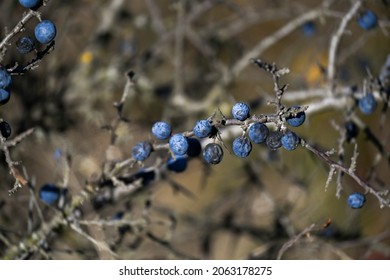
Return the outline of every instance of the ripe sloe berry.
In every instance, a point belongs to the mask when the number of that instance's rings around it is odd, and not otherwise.
[[[266,143],[268,147],[272,150],[275,150],[281,147],[282,146],[281,139],[283,135],[284,134],[280,131],[272,131],[274,132],[270,132],[266,140]]]
[[[208,143],[204,149],[203,153],[203,157],[206,162],[210,164],[217,164],[221,162],[223,158],[223,151],[222,147],[218,144],[214,143]]]
[[[286,118],[287,123],[291,126],[296,127],[297,127],[303,124],[305,120],[306,116],[304,111],[298,113],[294,116],[292,115]],[[298,109],[301,107],[299,106],[293,106],[290,108]]]
[[[0,105],[2,105],[6,104],[9,100],[11,95],[9,91],[5,89],[0,88]]]
[[[201,154],[202,150],[201,144],[200,143],[198,139],[194,138],[187,138],[188,146],[187,155],[190,157],[197,157]]]
[[[178,173],[185,171],[187,167],[187,157],[185,156],[176,156],[175,159],[171,157],[168,160],[167,165],[167,169]]]
[[[373,11],[369,10],[367,10],[363,12],[358,19],[358,23],[362,29],[367,30],[368,30],[372,29],[376,27],[378,23],[378,19],[376,15]]]
[[[35,44],[34,40],[30,37],[27,36],[19,38],[16,44],[16,47],[18,51],[22,54],[26,54],[34,50],[35,48]]]
[[[52,21],[48,20],[43,20],[37,24],[34,30],[35,37],[39,42],[43,44],[47,44],[49,43],[55,38],[56,34],[56,27],[54,23]]]
[[[152,146],[149,142],[143,141],[138,143],[132,148],[132,155],[135,160],[139,161],[143,161],[147,159],[150,155],[152,150]]]
[[[1,121],[0,124],[0,131],[2,136],[7,139],[11,134],[11,127],[8,122],[4,121]]]
[[[291,131],[288,131],[282,136],[281,141],[282,145],[286,150],[291,151],[296,149],[299,144],[300,139],[299,138],[295,133]]]
[[[347,201],[348,204],[351,208],[356,209],[362,208],[366,200],[366,198],[364,194],[357,192],[356,192],[349,195]]]
[[[237,137],[233,142],[233,151],[236,156],[243,158],[247,157],[250,153],[252,149],[252,145],[250,141],[245,137]]]
[[[269,133],[269,130],[267,126],[262,123],[255,123],[251,125],[249,129],[248,135],[251,141],[257,144],[263,143],[266,139]]]
[[[156,122],[152,127],[152,133],[157,139],[162,140],[168,139],[170,136],[172,131],[171,127],[168,123],[160,121],[161,122]]]
[[[182,156],[186,154],[188,149],[188,142],[186,137],[180,134],[176,134],[172,136],[169,141],[169,146],[172,152],[176,155],[180,155]]]
[[[373,94],[372,93],[368,93],[368,94],[364,96],[360,99],[358,104],[359,106],[360,111],[364,114],[369,115],[373,113],[375,111],[377,103]]]
[[[313,36],[315,33],[315,25],[313,21],[307,21],[307,22],[303,24],[302,29],[302,31],[304,35],[310,37],[308,36]]]
[[[345,123],[346,135],[346,139],[349,143],[354,137],[355,139],[358,135],[359,131],[359,129],[356,124],[352,121],[348,121]]]
[[[51,205],[53,204],[60,198],[61,192],[60,188],[53,184],[46,184],[42,186],[39,191],[39,198],[44,202],[47,204]]]
[[[0,88],[3,89],[7,89],[11,86],[12,82],[12,78],[11,76],[6,69],[2,68],[0,68]]]
[[[249,113],[250,109],[248,105],[244,103],[236,103],[232,108],[232,114],[235,119],[242,121],[246,120],[249,117]]]
[[[194,135],[200,138],[204,138],[210,135],[211,131],[212,131],[212,127],[211,123],[207,120],[201,120],[197,121],[193,129]]]
[[[26,8],[32,9],[36,9],[37,8],[42,4],[42,0],[19,0],[19,3]]]

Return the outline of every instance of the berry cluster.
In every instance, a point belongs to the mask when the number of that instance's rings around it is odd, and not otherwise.
[[[56,26],[52,21],[48,20],[41,20],[35,27],[34,31],[35,39],[29,36],[23,36],[19,38],[16,42],[16,48],[20,53],[24,55],[36,50],[36,45],[35,40],[40,43],[43,44],[47,44],[51,43],[54,39],[56,35]],[[0,106],[7,104],[11,97],[11,93],[10,89],[12,84],[12,74],[14,70],[16,74],[19,69],[8,69],[0,64]],[[24,7],[33,10],[35,10],[42,6],[43,2],[42,0],[19,0],[19,3]],[[5,121],[1,120],[0,125],[0,131],[2,137],[7,138],[11,135],[11,126]],[[20,32],[24,30],[22,29]]]

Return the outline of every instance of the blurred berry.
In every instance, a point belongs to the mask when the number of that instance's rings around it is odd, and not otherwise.
[[[206,162],[210,164],[217,164],[221,162],[223,158],[223,151],[222,147],[218,144],[214,143],[208,143],[204,149],[203,153],[203,157]]]
[[[346,139],[349,143],[354,137],[355,139],[358,135],[359,131],[359,129],[356,124],[352,121],[348,121],[345,123],[346,135]]]
[[[162,140],[168,139],[170,136],[172,131],[171,127],[168,123],[160,121],[161,122],[156,122],[152,127],[152,133],[157,139]]]
[[[356,192],[349,195],[347,200],[348,204],[351,208],[356,209],[362,208],[366,200],[366,198],[364,194],[357,192]]]
[[[42,186],[39,191],[39,198],[44,202],[47,204],[51,205],[55,203],[55,202],[59,200],[61,193],[61,192],[60,188],[53,184],[46,184]]]
[[[232,114],[235,119],[242,121],[246,120],[249,117],[249,113],[250,109],[248,105],[244,103],[236,103],[232,108]]]
[[[263,143],[266,139],[269,133],[269,130],[267,126],[262,123],[255,123],[251,125],[249,129],[248,135],[251,141],[257,144]]]
[[[11,127],[8,122],[4,121],[1,121],[0,124],[0,131],[2,136],[7,139],[11,134]]]
[[[42,3],[42,0],[19,0],[19,3],[23,6],[30,9],[35,9],[39,7]]]
[[[209,120],[199,120],[198,122],[197,120],[195,127],[194,125],[193,131],[196,137],[203,138],[209,136],[212,131],[212,126]]]
[[[200,143],[198,139],[194,138],[187,138],[188,146],[187,155],[190,157],[197,157],[201,154],[202,150],[201,144]]]
[[[4,104],[8,103],[9,100],[11,95],[9,91],[5,89],[0,88],[0,105],[4,105]]]
[[[124,216],[124,212],[123,211],[119,211],[117,212],[112,216],[112,220],[121,220],[123,217]]]
[[[376,15],[373,11],[369,10],[367,10],[362,13],[361,14],[358,19],[358,23],[362,29],[367,30],[368,30],[372,29],[376,27],[378,23],[378,19]]]
[[[131,183],[135,181],[140,180],[142,186],[146,186],[155,181],[156,179],[156,170],[153,168],[145,168],[140,170],[127,179],[123,179],[124,182],[127,183]]]
[[[2,68],[0,68],[0,89],[7,89],[11,86],[12,82],[12,78],[11,76],[6,69]]]
[[[373,113],[375,111],[377,103],[373,94],[372,93],[368,93],[368,94],[362,97],[359,101],[359,108],[361,112],[367,115],[369,115]]]
[[[143,161],[147,159],[150,155],[152,150],[152,146],[149,142],[143,141],[138,143],[132,148],[132,155],[135,160],[139,161]]]
[[[34,31],[35,33],[35,37],[39,42],[43,44],[47,44],[49,43],[55,38],[56,34],[56,27],[54,23],[52,21],[48,20],[43,20],[37,24]]]
[[[176,134],[172,136],[169,141],[169,145],[172,152],[176,155],[180,155],[182,156],[186,154],[188,149],[188,142],[186,137],[180,134]]]
[[[168,170],[180,173],[181,172],[185,171],[187,167],[187,157],[185,156],[177,156],[174,158],[170,157],[168,160],[167,165]]]
[[[26,36],[18,39],[18,40],[16,43],[16,47],[18,51],[22,54],[26,54],[34,50],[35,48],[35,43],[33,39],[30,37]]]
[[[298,136],[293,132],[292,131],[288,131],[282,136],[281,141],[282,145],[286,150],[291,151],[296,149],[299,144],[300,140]]]
[[[248,157],[252,149],[252,145],[250,141],[245,137],[237,137],[233,142],[233,151],[236,156],[243,158]]]
[[[281,139],[283,135],[284,134],[280,131],[272,131],[274,132],[270,132],[266,140],[266,143],[268,147],[272,150],[275,150],[281,147],[282,146]]]
[[[316,30],[315,25],[316,24],[312,21],[308,21],[302,25],[302,31],[304,35],[309,37],[314,35]]]

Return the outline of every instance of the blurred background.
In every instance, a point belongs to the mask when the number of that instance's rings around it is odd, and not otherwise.
[[[108,161],[121,161],[130,157],[133,145],[142,140],[153,140],[150,127],[159,119],[171,123],[174,133],[191,130],[198,119],[205,119],[215,113],[231,117],[231,106],[236,102],[246,102],[251,105],[251,114],[274,113],[274,107],[267,104],[274,96],[272,77],[248,61],[253,57],[290,69],[290,73],[281,78],[280,85],[288,84],[284,105],[304,105],[321,104],[329,84],[326,75],[331,38],[355,1],[219,0],[174,1],[166,0],[128,1],[124,0],[102,1],[98,0],[58,1],[53,0],[40,10],[44,19],[51,19],[57,26],[55,49],[41,60],[38,68],[13,78],[12,98],[7,105],[1,107],[0,116],[12,125],[12,138],[33,126],[35,132],[11,150],[13,159],[21,162],[37,196],[40,186],[46,183],[61,184],[67,175],[68,198],[96,188],[91,182],[100,178]],[[97,207],[94,193],[77,207],[82,221],[110,221],[119,214],[124,222],[141,221],[141,225],[128,227],[86,223],[80,225],[84,236],[65,224],[46,234],[40,248],[33,247],[26,258],[81,259],[183,259],[188,258],[211,259],[276,259],[283,245],[312,224],[316,225],[310,233],[304,234],[281,257],[287,259],[390,259],[390,208],[380,208],[377,198],[369,194],[362,210],[351,209],[345,201],[351,192],[364,190],[347,176],[343,176],[341,198],[336,198],[336,182],[334,178],[325,192],[330,167],[302,147],[290,153],[282,149],[272,152],[264,145],[254,145],[251,156],[241,160],[231,153],[231,144],[237,129],[220,133],[225,145],[225,155],[221,165],[208,166],[199,158],[189,160],[186,170],[181,173],[163,171],[160,178],[137,193]],[[335,62],[334,95],[355,91],[363,92],[363,81],[379,75],[390,51],[390,2],[383,0],[362,1],[357,12],[352,17],[340,42]],[[390,149],[387,104],[381,100],[374,115],[365,116],[348,103],[308,112],[306,123],[293,131],[323,151],[338,150],[340,134],[335,127],[344,127],[347,110],[353,110],[362,127],[368,127],[380,142],[382,151],[360,130],[356,140],[359,154],[356,173],[380,190],[388,190],[390,181],[388,156]],[[7,258],[20,258],[16,245],[30,242],[34,232],[50,226],[55,218],[61,217],[61,211],[38,201],[44,220],[30,207],[32,194],[27,187],[20,189],[12,196],[7,195],[14,182],[2,154],[0,164],[0,257]],[[15,1],[5,0],[0,3],[2,36],[20,20],[25,10]],[[117,112],[112,104],[120,100],[128,80],[126,73],[131,70],[135,72],[134,85],[124,104],[123,116],[130,121],[117,123]],[[34,58],[34,54],[22,56],[15,49],[16,36],[9,47],[2,64],[10,66],[15,64],[24,65]],[[379,18],[379,27],[368,31],[361,29],[356,19],[367,9],[374,11]],[[147,168],[167,159],[167,153],[157,152],[144,163]],[[350,165],[354,143],[344,143],[345,166]],[[37,19],[31,19],[23,33],[32,35]],[[114,142],[109,126],[116,126]],[[135,166],[129,172],[137,172],[141,167]],[[101,249],[101,242],[111,249]]]

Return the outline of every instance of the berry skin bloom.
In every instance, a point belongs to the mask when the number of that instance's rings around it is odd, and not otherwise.
[[[208,143],[204,149],[203,153],[203,157],[206,162],[210,164],[218,164],[222,161],[223,157],[223,151],[222,147],[218,144],[214,143]]]
[[[53,204],[60,198],[61,192],[60,188],[53,184],[44,184],[39,191],[39,198],[44,202],[47,204],[51,205]]]
[[[275,150],[281,147],[282,146],[281,139],[283,135],[284,134],[280,131],[273,131],[272,133],[271,131],[266,140],[267,147],[268,146],[271,150]]]
[[[169,146],[172,152],[176,155],[182,156],[186,154],[188,149],[188,142],[186,137],[180,134],[176,134],[172,136],[169,141]]]
[[[373,113],[375,111],[377,103],[373,94],[372,93],[368,93],[368,94],[364,96],[360,99],[358,104],[359,106],[360,111],[364,114],[369,115]]]
[[[34,40],[30,37],[27,36],[19,38],[16,44],[16,47],[18,51],[22,54],[26,54],[29,53],[35,49],[35,45]]]
[[[190,157],[197,157],[201,154],[202,150],[201,144],[200,143],[198,139],[194,138],[187,138],[188,145],[187,155]]]
[[[208,120],[199,120],[198,122],[197,120],[195,127],[194,125],[193,131],[196,137],[203,138],[209,136],[212,131],[212,127],[213,128],[211,124]]]
[[[55,38],[56,34],[56,27],[54,23],[52,21],[48,20],[44,20],[39,23],[36,26],[34,30],[35,37],[39,42],[43,44],[47,44],[49,43]]]
[[[172,131],[171,127],[168,123],[160,121],[161,122],[156,122],[152,127],[152,133],[157,139],[162,140],[168,139],[170,136]]]
[[[245,137],[237,137],[233,142],[233,151],[236,156],[243,158],[248,157],[252,149],[252,145],[250,141]]]
[[[176,156],[175,159],[171,157],[168,160],[167,165],[167,169],[178,173],[185,171],[187,167],[187,157],[185,156]]]
[[[266,139],[269,133],[269,130],[267,126],[261,123],[254,123],[254,124],[250,126],[249,130],[248,135],[251,141],[257,144],[263,143]]]
[[[32,9],[33,8],[37,8],[42,4],[42,0],[19,0],[19,3],[26,8]]]
[[[362,208],[366,200],[366,198],[364,194],[357,192],[356,192],[349,195],[347,201],[348,205],[353,209],[357,209]]]
[[[11,134],[12,130],[11,131],[11,127],[8,122],[4,121],[1,121],[0,124],[0,131],[2,136],[7,139]]]
[[[236,103],[232,108],[232,114],[235,119],[242,121],[246,120],[249,117],[249,113],[250,109],[248,105],[244,103]]]
[[[0,88],[3,89],[7,89],[11,86],[12,82],[12,78],[11,76],[6,69],[0,68]]]
[[[138,143],[132,148],[132,155],[135,160],[139,161],[143,161],[147,159],[150,155],[152,150],[152,146],[149,142],[143,141]]]
[[[363,12],[358,19],[358,23],[362,29],[366,30],[370,30],[375,28],[376,27],[378,23],[378,19],[376,15],[373,11],[369,10],[367,10]]]
[[[10,97],[10,92],[7,90],[0,88],[0,105],[4,105],[5,104],[9,101]]]
[[[300,139],[299,138],[295,133],[291,131],[288,131],[282,136],[281,141],[282,145],[286,150],[291,151],[296,149],[299,144]]]
[[[287,123],[291,126],[296,127],[297,127],[303,124],[305,120],[306,116],[304,111],[298,113],[294,116],[292,115],[286,118]],[[293,106],[290,108],[298,109],[301,107],[299,106]]]

